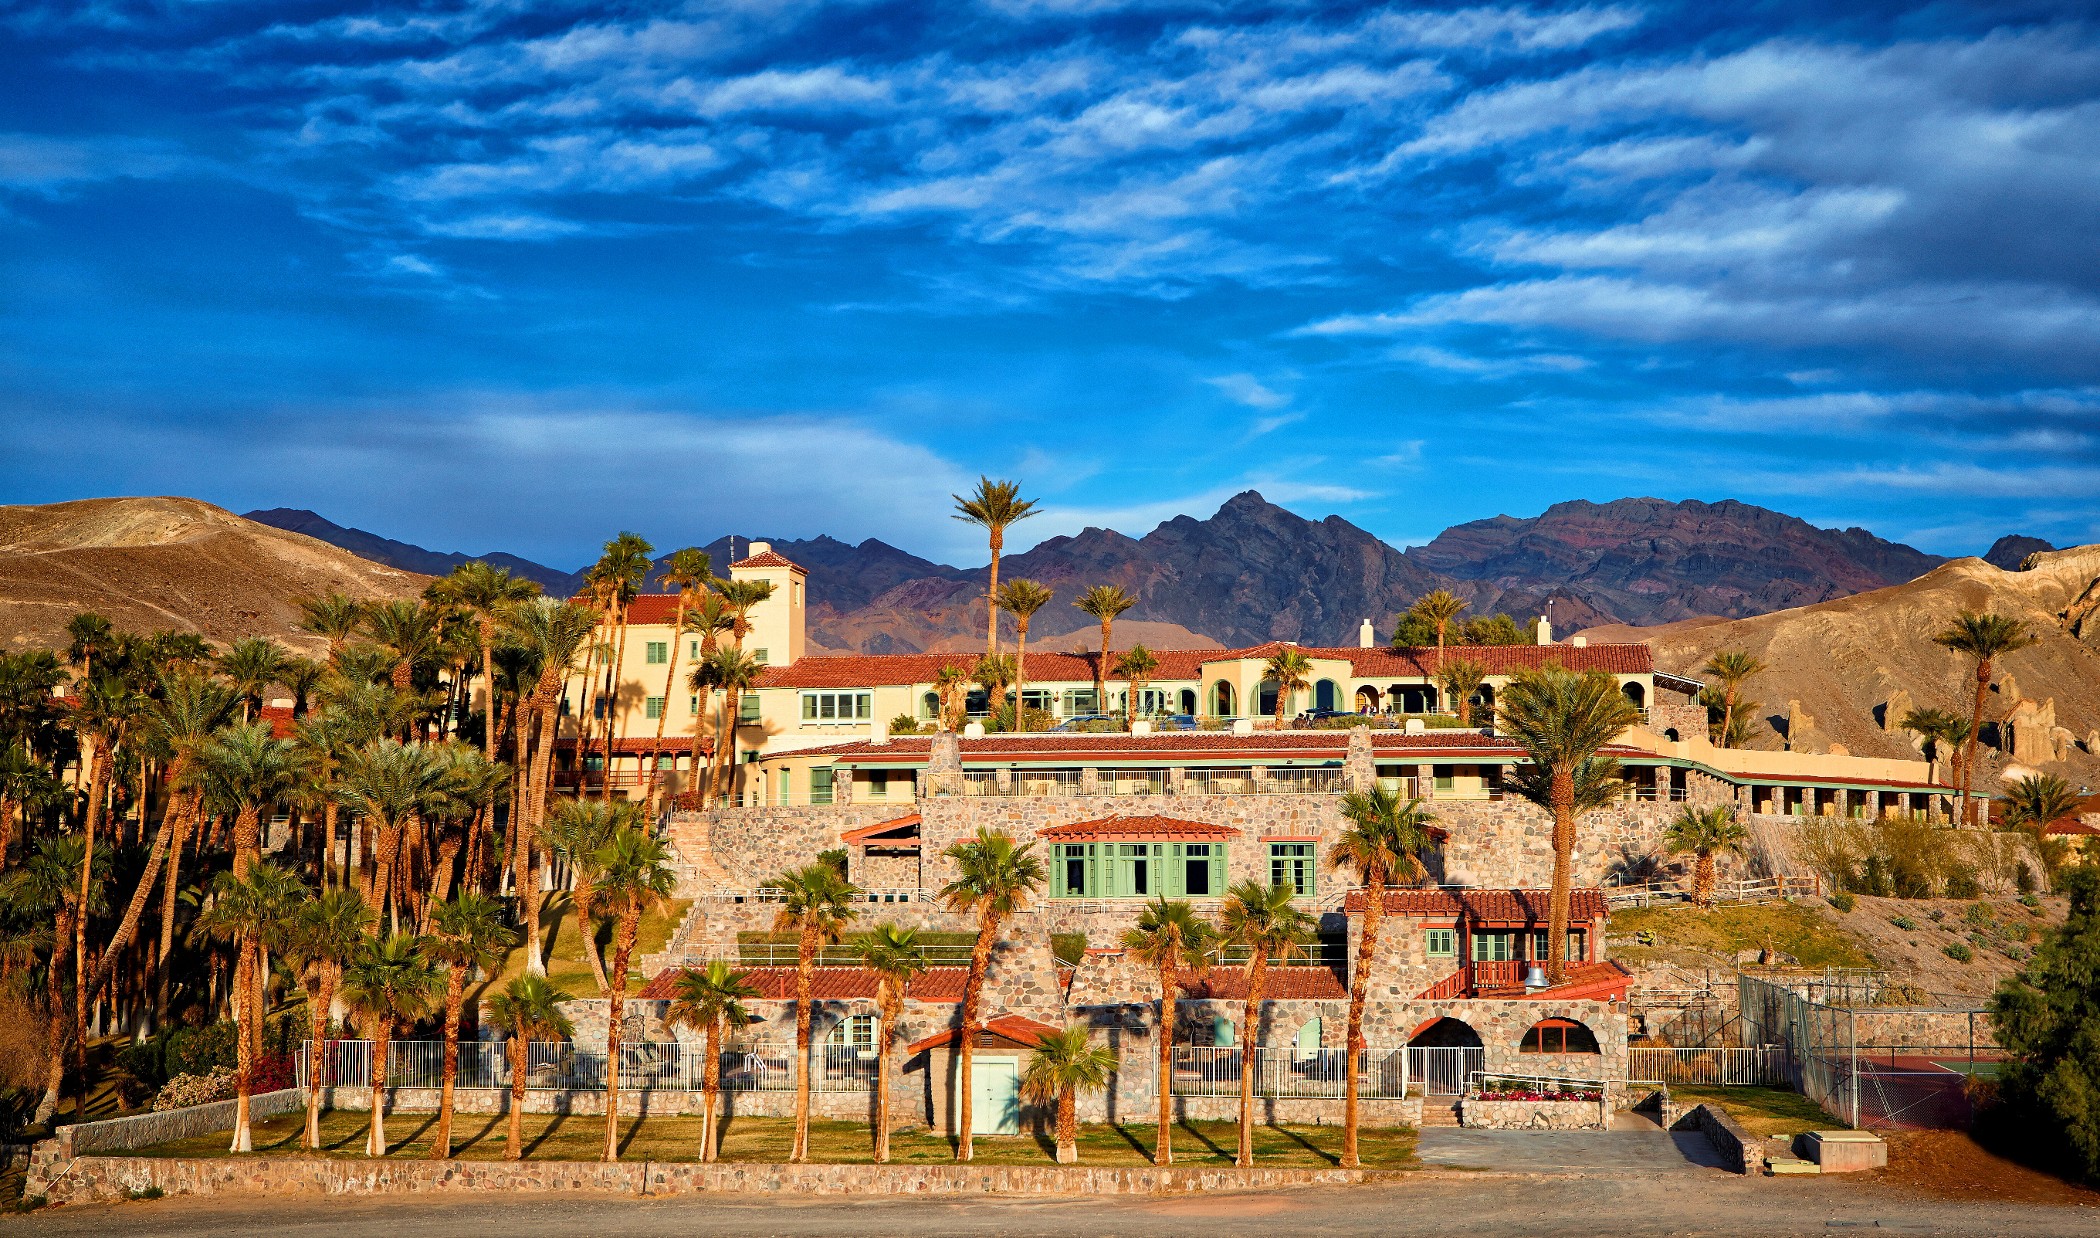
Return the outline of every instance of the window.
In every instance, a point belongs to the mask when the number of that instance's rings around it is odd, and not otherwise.
[[[1183,856],[1183,893],[1190,896],[1208,896],[1216,892],[1211,887],[1211,844],[1183,844],[1180,849]]]
[[[1475,932],[1472,936],[1471,957],[1473,961],[1512,961],[1516,956],[1516,934],[1511,932]]]
[[[1068,689],[1063,694],[1063,708],[1065,716],[1070,716],[1098,712],[1095,694],[1091,688],[1084,689]]]
[[[1585,959],[1583,935],[1581,930],[1570,929],[1567,936],[1567,962],[1581,962]],[[1546,961],[1548,932],[1544,930],[1536,930],[1531,933],[1528,958],[1534,961]]]
[[[1315,1016],[1302,1025],[1296,1035],[1293,1043],[1294,1049],[1293,1060],[1303,1062],[1316,1057],[1322,1047],[1323,1024],[1321,1018]]]
[[[1426,954],[1434,958],[1449,958],[1456,956],[1456,929],[1436,929],[1428,929],[1426,936]]]
[[[876,1017],[871,1014],[856,1014],[844,1018],[832,1029],[827,1038],[827,1045],[853,1051],[857,1056],[872,1057],[876,1050]]]
[[[1053,856],[1053,897],[1079,898],[1092,896],[1095,890],[1092,878],[1094,844],[1054,844],[1052,848]]]
[[[701,656],[701,642],[697,639],[691,639],[688,643],[689,647],[687,656],[689,660],[698,661]]]
[[[661,718],[664,712],[665,698],[658,696],[650,696],[645,698],[644,705],[645,718],[653,720]]]
[[[1316,893],[1315,880],[1314,843],[1270,843],[1270,885],[1288,885],[1297,896],[1310,896]]]
[[[867,799],[880,800],[887,798],[891,770],[870,770],[864,772],[861,778]]]
[[[1535,1025],[1526,1032],[1520,1044],[1520,1053],[1533,1054],[1573,1053],[1598,1054],[1600,1050],[1594,1036],[1587,1027],[1575,1021],[1555,1018],[1545,1020]]]
[[[760,721],[760,700],[755,694],[746,693],[741,696],[739,702],[739,723],[754,723]]]
[[[871,720],[873,715],[872,693],[864,691],[816,691],[803,693],[801,697],[801,718],[806,723],[837,723]]]
[[[830,767],[814,767],[811,771],[811,794],[810,801],[812,805],[828,805],[833,802],[834,788],[834,770]]]
[[[765,648],[755,648],[750,651],[753,661],[760,665],[765,665],[769,663],[769,651]]]
[[[1158,844],[1136,843],[1132,844],[1118,844],[1114,846],[1115,862],[1113,873],[1113,894],[1129,897],[1151,896],[1152,860]]]
[[[668,651],[669,645],[667,641],[648,641],[645,646],[645,663],[651,665],[665,665],[668,661],[669,655]]]
[[[1213,1018],[1211,1028],[1213,1046],[1230,1048],[1236,1046],[1236,1028],[1229,1017],[1220,1015]]]
[[[1448,792],[1454,790],[1455,767],[1450,765],[1435,765],[1434,770],[1434,790],[1438,792]]]
[[[689,715],[697,716],[700,711],[700,704],[698,694],[693,694],[689,696],[689,706],[688,711]]]
[[[1051,850],[1052,898],[1084,898],[1213,897],[1222,892],[1225,881],[1226,846],[1218,843],[1105,842],[1053,844]]]

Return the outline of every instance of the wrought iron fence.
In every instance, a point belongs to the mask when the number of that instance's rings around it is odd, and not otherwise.
[[[1254,1095],[1265,1098],[1301,1098],[1334,1099],[1345,1095],[1346,1054],[1344,1049],[1312,1049],[1260,1047],[1249,1050],[1225,1046],[1178,1046],[1173,1051],[1171,1087],[1174,1094],[1197,1096],[1237,1096],[1240,1092],[1243,1068],[1251,1061],[1254,1072]],[[1359,1096],[1372,1099],[1397,1099],[1404,1096],[1409,1080],[1407,1048],[1367,1048],[1362,1056],[1359,1073]]]
[[[1792,1079],[1784,1045],[1769,1045],[1752,1048],[1683,1048],[1671,1047],[1628,1049],[1628,1073],[1631,1078],[1683,1085],[1726,1086],[1758,1086],[1791,1085]]]
[[[636,1042],[621,1045],[620,1082],[623,1090],[699,1091],[704,1083],[706,1046],[681,1042]],[[605,1088],[607,1053],[566,1042],[533,1042],[527,1046],[526,1083],[527,1091],[593,1091]],[[754,1042],[727,1046],[721,1051],[721,1088],[726,1092],[770,1092],[794,1090],[794,1045]],[[852,1045],[825,1044],[811,1047],[811,1090],[818,1092],[858,1092],[870,1090],[878,1062],[874,1051]],[[398,1040],[390,1043],[385,1084],[390,1088],[435,1089],[442,1086],[444,1044],[438,1041]],[[508,1089],[513,1085],[512,1066],[506,1042],[473,1041],[460,1044],[456,1088]],[[371,1087],[372,1041],[334,1041],[324,1044],[319,1081],[322,1087],[367,1088]],[[297,1057],[299,1084],[308,1084],[310,1045],[301,1045]]]
[[[1420,1081],[1425,1094],[1435,1096],[1456,1096],[1465,1093],[1468,1078],[1483,1070],[1485,1065],[1485,1049],[1480,1047],[1458,1047],[1412,1046],[1407,1049],[1409,1076]]]

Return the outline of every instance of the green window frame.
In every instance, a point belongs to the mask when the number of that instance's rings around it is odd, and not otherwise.
[[[689,706],[688,711],[689,715],[698,715],[700,711],[699,694],[691,694],[689,697]]]
[[[873,718],[872,691],[809,691],[801,694],[801,717],[804,722],[821,723],[867,721]]]
[[[1457,934],[1454,928],[1433,928],[1426,931],[1426,954],[1433,958],[1456,958]]]
[[[665,698],[658,696],[647,696],[644,702],[644,714],[646,719],[654,720],[662,717],[664,712]]]
[[[829,805],[833,803],[835,770],[831,767],[812,767],[811,772],[811,788],[810,801],[812,805]]]
[[[756,694],[746,693],[741,696],[739,702],[739,723],[752,723],[760,721],[760,702]]]
[[[1297,897],[1311,897],[1317,893],[1317,881],[1314,844],[1306,842],[1271,842],[1269,846],[1270,868],[1270,885],[1289,885]]]
[[[1475,962],[1500,961],[1514,961],[1517,953],[1516,933],[1507,931],[1473,932],[1470,959]]]
[[[1568,953],[1564,962],[1585,962],[1585,930],[1572,928],[1567,933]],[[1529,958],[1534,961],[1546,961],[1548,930],[1534,930],[1530,935]]]
[[[1094,898],[1215,897],[1223,893],[1228,868],[1225,843],[1176,843],[1120,840],[1112,842],[1052,844],[1051,898]]]
[[[663,665],[667,663],[669,658],[669,641],[648,641],[645,645],[645,664],[652,665]]]

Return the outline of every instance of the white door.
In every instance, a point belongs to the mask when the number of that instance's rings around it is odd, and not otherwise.
[[[975,1057],[972,1062],[972,1133],[976,1135],[1014,1135],[1020,1133],[1019,1065],[1016,1058],[991,1058]]]

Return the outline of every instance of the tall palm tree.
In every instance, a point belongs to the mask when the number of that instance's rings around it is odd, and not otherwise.
[[[325,639],[328,644],[328,661],[331,666],[337,665],[342,648],[361,630],[363,621],[362,603],[338,591],[323,596],[298,599],[296,603],[302,614],[296,625],[302,630]]]
[[[1385,903],[1384,890],[1396,878],[1419,880],[1428,875],[1421,858],[1432,845],[1427,824],[1434,819],[1417,798],[1403,798],[1398,792],[1380,787],[1346,793],[1341,802],[1341,814],[1350,826],[1339,835],[1327,858],[1329,866],[1352,874],[1366,894],[1356,962],[1351,974],[1345,1050],[1345,1128],[1341,1163],[1344,1168],[1358,1166],[1359,1075],[1364,1047],[1363,1022],[1369,984],[1376,960]]]
[[[1711,906],[1715,885],[1715,856],[1721,853],[1741,853],[1748,840],[1747,830],[1738,822],[1733,805],[1715,804],[1701,807],[1687,804],[1665,830],[1663,841],[1670,854],[1694,853],[1695,859],[1693,902],[1700,907]]]
[[[952,664],[944,664],[936,673],[932,682],[939,704],[937,729],[943,731],[960,730],[961,716],[966,700],[968,686],[972,681],[967,670]]]
[[[1014,683],[1015,669],[1013,655],[1001,654],[980,655],[974,662],[969,673],[970,679],[984,689],[987,695],[987,711],[992,723],[991,729],[996,729],[997,721],[1006,705],[1007,689]]]
[[[1924,753],[1928,759],[1928,779],[1937,782],[1939,757],[1943,748],[1956,743],[1948,737],[1958,722],[1966,733],[1966,721],[1943,709],[1929,707],[1909,711],[1896,723],[1902,728],[1918,735],[1924,742]],[[1954,764],[1959,764],[1958,748]]]
[[[518,934],[503,924],[503,910],[495,900],[479,893],[465,892],[436,906],[431,918],[432,932],[425,940],[426,955],[445,969],[444,1008],[444,1045],[440,1114],[430,1153],[433,1160],[449,1157],[459,1050],[459,1031],[467,979],[472,971],[488,972],[500,965],[509,950],[517,944]]]
[[[988,612],[986,653],[990,655],[998,653],[998,634],[997,625],[1000,558],[1003,550],[1006,530],[1013,524],[1035,514],[1036,501],[1019,498],[1020,483],[1013,481],[994,481],[982,476],[977,490],[969,496],[953,495],[956,506],[954,518],[983,528],[987,531],[990,551],[990,563],[986,599]]]
[[[700,1160],[709,1163],[717,1159],[721,1053],[725,1025],[741,1027],[753,1018],[743,1002],[762,996],[747,972],[736,970],[719,958],[682,974],[666,1012],[667,1027],[688,1027],[704,1032],[703,1103],[703,1125]]]
[[[266,979],[263,952],[282,943],[289,920],[307,893],[296,877],[272,865],[258,863],[243,878],[221,872],[213,885],[213,896],[199,915],[198,927],[212,937],[235,942],[237,963],[232,990],[234,1014],[242,1033],[236,1036],[236,1112],[230,1152],[251,1152],[250,1103],[254,1077],[254,1040],[248,1029],[258,1028],[265,1014],[263,991]]]
[[[1472,698],[1486,678],[1486,668],[1472,659],[1461,658],[1443,665],[1437,673],[1437,682],[1455,711],[1461,728],[1472,725],[1471,712],[1473,703]]]
[[[1158,1043],[1158,1122],[1154,1163],[1163,1166],[1172,1164],[1171,1138],[1172,1058],[1178,1019],[1177,1002],[1188,983],[1206,974],[1216,960],[1216,930],[1196,914],[1187,901],[1168,901],[1163,896],[1141,909],[1135,927],[1124,932],[1119,943],[1134,963],[1154,969],[1158,976],[1160,995]]]
[[[735,647],[717,650],[708,661],[711,680],[724,691],[723,721],[715,755],[716,784],[711,791],[711,798],[717,798],[728,793],[737,754],[737,734],[740,723],[742,695],[754,686],[767,667],[752,654]]]
[[[1992,678],[1993,660],[2031,645],[2037,640],[2022,623],[2010,617],[1992,613],[1975,613],[1963,610],[1950,627],[1933,638],[1937,644],[1970,657],[1974,664],[1974,687],[1970,726],[1963,759],[1962,786],[1965,825],[1977,825],[1977,804],[1974,792],[1975,763],[1986,699]]]
[[[1221,940],[1247,950],[1249,956],[1245,971],[1246,989],[1239,1039],[1241,1050],[1241,1081],[1238,1142],[1235,1164],[1243,1168],[1252,1166],[1253,1103],[1258,1037],[1257,1015],[1265,998],[1270,961],[1287,962],[1314,936],[1315,920],[1292,904],[1294,890],[1288,885],[1265,885],[1251,880],[1230,886],[1220,909]]]
[[[68,1037],[64,980],[70,961],[76,989],[80,984],[75,925],[78,916],[95,914],[100,882],[81,880],[87,864],[84,842],[78,835],[62,835],[40,839],[22,864],[8,874],[4,886],[0,886],[0,903],[34,916],[48,916],[52,919],[51,950],[45,969],[47,1059],[44,1089],[31,1121],[39,1126],[49,1122],[57,1108],[64,1078]],[[84,909],[79,897],[84,887],[89,900]],[[83,1095],[79,1113],[86,1114]],[[106,871],[106,859],[99,866]]]
[[[376,830],[376,841],[360,892],[365,902],[378,915],[398,927],[400,909],[407,900],[409,874],[399,872],[397,861],[403,831],[416,821],[437,811],[451,794],[446,764],[430,745],[382,739],[344,755],[339,774],[338,795],[367,818]]]
[[[596,922],[592,911],[597,900],[597,854],[618,830],[643,826],[647,819],[643,805],[629,801],[565,799],[555,806],[540,839],[543,845],[568,861],[572,878],[570,898],[583,951],[601,995],[609,992],[610,986],[596,940]]]
[[[1264,661],[1264,676],[1277,684],[1277,694],[1275,706],[1275,727],[1281,731],[1295,692],[1309,687],[1312,668],[1311,659],[1301,650],[1294,647],[1284,647]]]
[[[572,1022],[560,1007],[574,998],[571,994],[549,983],[544,976],[522,975],[512,980],[503,992],[488,1001],[487,1009],[491,1021],[506,1030],[511,1076],[511,1090],[507,1120],[506,1160],[515,1161],[523,1159],[523,1112],[530,1071],[530,1045],[536,1040],[568,1040],[575,1034]]]
[[[1015,616],[1017,631],[1015,666],[1016,731],[1025,731],[1026,642],[1033,615],[1052,600],[1053,591],[1040,583],[1026,578],[1015,578],[1000,586],[996,598],[999,608]]]
[[[938,891],[939,901],[951,912],[976,916],[977,930],[962,1005],[958,1049],[958,1161],[970,1161],[973,1155],[971,1080],[975,1041],[981,1027],[983,986],[1002,923],[1024,909],[1048,874],[1032,843],[1017,846],[1011,835],[981,827],[973,838],[950,845],[942,854],[956,866],[957,876]]]
[[[661,575],[662,584],[677,595],[668,654],[664,693],[658,714],[655,746],[647,756],[648,772],[645,799],[652,813],[658,811],[656,797],[660,759],[658,753],[672,707],[673,695],[689,609],[708,588],[713,579],[710,554],[701,549],[689,547],[675,551],[667,557]]]
[[[676,885],[667,847],[640,829],[630,827],[618,829],[592,858],[599,875],[598,893],[615,915],[609,1006],[606,1080],[606,1138],[603,1159],[610,1162],[619,1160],[618,1127],[620,1050],[630,966],[644,910],[663,906]]]
[[[1516,779],[1519,790],[1549,810],[1553,819],[1554,869],[1549,905],[1549,980],[1558,985],[1564,978],[1575,824],[1578,813],[1611,802],[1624,786],[1616,778],[1617,762],[1598,754],[1624,730],[1639,723],[1639,714],[1610,675],[1600,672],[1578,674],[1556,665],[1517,673],[1498,696],[1499,729],[1527,751],[1532,770]]]
[[[193,673],[177,673],[163,679],[162,698],[148,722],[147,735],[165,763],[164,778],[170,800],[163,816],[162,833],[167,834],[165,853],[166,875],[163,884],[154,1012],[155,1027],[163,1025],[167,1015],[176,908],[182,893],[179,878],[183,845],[202,822],[207,780],[206,751],[219,727],[231,713],[236,699],[231,688]]]
[[[1437,651],[1436,670],[1442,670],[1449,626],[1468,605],[1466,601],[1443,589],[1438,589],[1418,599],[1411,609],[1435,627],[1437,638]]]
[[[215,668],[235,690],[241,700],[243,725],[251,722],[261,707],[267,690],[284,668],[287,653],[274,642],[259,637],[239,640],[214,660]]]
[[[688,789],[694,796],[697,808],[705,794],[702,770],[713,707],[712,693],[718,688],[710,665],[721,635],[732,631],[736,619],[720,591],[707,591],[698,596],[686,621],[687,630],[701,634],[698,655],[688,676],[687,685],[693,694],[693,729],[689,757]]]
[[[226,801],[237,805],[233,836],[234,845],[233,872],[243,878],[251,866],[261,861],[261,815],[294,789],[297,771],[290,742],[273,739],[269,725],[257,724],[224,728],[200,751],[209,779]]]
[[[885,921],[870,932],[860,945],[861,964],[876,976],[879,1014],[876,1113],[875,1118],[874,1155],[877,1163],[888,1163],[890,1156],[890,1074],[895,1040],[909,985],[928,967],[915,930]]]
[[[494,762],[498,712],[494,656],[502,620],[510,608],[540,596],[540,586],[534,581],[513,575],[509,568],[497,568],[479,559],[457,565],[450,575],[429,586],[437,598],[462,608],[473,618],[477,631],[486,705],[483,742],[485,758]]]
[[[416,670],[431,665],[437,658],[443,639],[440,610],[409,599],[395,599],[367,606],[363,618],[363,634],[378,646],[394,656],[390,680],[396,692],[408,692]]]
[[[295,720],[304,718],[308,714],[312,698],[330,671],[324,664],[300,656],[287,656],[282,664],[276,681],[289,691],[293,700],[292,715]]]
[[[1056,1032],[1042,1033],[1021,1083],[1021,1094],[1030,1104],[1056,1105],[1055,1134],[1057,1164],[1072,1164],[1078,1162],[1076,1107],[1076,1095],[1080,1092],[1098,1092],[1108,1088],[1118,1065],[1118,1057],[1109,1047],[1092,1045],[1090,1029],[1083,1024],[1075,1024]]]
[[[389,1154],[384,1124],[388,1057],[392,1039],[402,1026],[430,1015],[440,1000],[445,985],[421,938],[396,932],[383,939],[368,939],[346,968],[341,991],[345,1003],[360,1015],[371,1046],[370,1081],[370,1123],[365,1154],[381,1158]]]
[[[8,866],[18,822],[28,819],[44,806],[58,802],[63,792],[62,785],[45,765],[19,744],[0,742],[0,873],[4,873]]]
[[[1734,723],[1742,689],[1749,679],[1766,669],[1765,665],[1748,652],[1723,650],[1714,654],[1701,669],[1701,673],[1715,678],[1721,690],[1724,714],[1721,732],[1721,746],[1729,747],[1735,744]]]
[[[796,932],[798,939],[796,994],[796,1131],[790,1160],[795,1163],[807,1162],[809,1152],[808,1129],[811,1086],[810,1069],[814,967],[820,948],[837,941],[858,913],[852,901],[861,891],[831,865],[821,861],[782,873],[766,884],[781,890],[781,902],[773,923],[774,932]]]
[[[287,962],[299,972],[306,991],[309,1020],[308,1092],[301,1146],[311,1151],[320,1148],[320,1116],[326,1060],[326,1038],[334,996],[348,961],[362,948],[374,918],[354,890],[336,889],[303,903],[293,914],[284,945]]]
[[[80,668],[79,677],[85,679],[94,677],[96,661],[113,652],[118,644],[118,634],[108,619],[92,612],[82,612],[69,620],[66,629],[69,641],[66,657],[69,664]]]
[[[577,658],[593,633],[596,618],[586,608],[539,598],[511,609],[507,618],[508,633],[536,671],[528,716],[539,732],[530,759],[522,817],[512,822],[517,885],[527,940],[527,971],[537,977],[546,974],[539,919],[541,898],[536,838],[545,819],[561,693]]]
[[[1149,684],[1158,672],[1160,665],[1157,655],[1141,644],[1137,644],[1117,657],[1112,669],[1116,675],[1126,680],[1125,730],[1133,729],[1136,714],[1143,688]]]
[[[1095,712],[1106,712],[1106,682],[1111,660],[1112,627],[1115,619],[1136,605],[1136,600],[1117,585],[1105,584],[1091,587],[1074,600],[1074,605],[1097,620],[1101,627],[1100,649],[1094,661]]]

